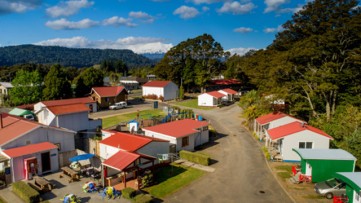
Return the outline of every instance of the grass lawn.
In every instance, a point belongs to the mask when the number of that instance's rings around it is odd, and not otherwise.
[[[177,105],[186,107],[191,108],[193,108],[205,110],[210,110],[216,108],[214,107],[210,107],[198,106],[198,99],[190,99],[186,100],[174,103]]]
[[[0,203],[7,203],[4,199],[0,196]]]
[[[123,114],[105,118],[102,119],[103,127],[102,125],[103,129],[105,129],[116,125],[120,122],[127,122],[137,117],[137,112],[132,112],[134,113]],[[148,119],[148,118],[156,116],[165,116],[165,115],[161,109],[156,109],[152,110],[147,110],[139,111],[139,117]]]
[[[152,195],[158,198],[163,198],[188,185],[193,181],[201,177],[205,172],[189,167],[185,167],[177,165],[173,165],[173,167],[171,166],[162,167],[155,172],[155,179],[158,184],[143,189],[148,192]]]
[[[282,171],[283,172],[277,172],[277,175],[284,180],[289,179],[287,178],[291,178],[291,173],[290,172],[286,172]]]
[[[274,167],[278,170],[286,171],[290,173],[292,172],[292,166],[288,165],[282,165]]]

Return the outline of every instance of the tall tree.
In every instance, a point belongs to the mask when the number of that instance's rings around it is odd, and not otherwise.
[[[80,74],[74,81],[76,87],[75,90],[75,94],[78,96],[85,96],[85,95],[90,93],[92,87],[99,87],[103,86],[104,83],[103,82],[104,76],[103,71],[102,71],[99,69],[91,67],[91,68],[84,69]]]
[[[40,101],[41,97],[42,89],[42,78],[37,70],[31,72],[24,70],[19,70],[16,74],[15,78],[11,82],[14,87],[9,92],[11,103],[13,105],[29,104],[34,103]]]
[[[182,79],[185,86],[193,85],[191,81],[195,80],[197,85],[203,88],[206,81],[210,80],[214,76],[221,73],[222,69],[224,68],[222,59],[230,54],[229,53],[225,53],[220,43],[216,42],[212,36],[208,34],[203,34],[203,35],[184,41],[169,50],[164,57],[156,66],[154,70],[157,76],[163,79],[171,80],[180,85]]]
[[[53,65],[50,69],[50,70],[44,79],[44,84],[45,88],[43,90],[43,99],[45,100],[62,99],[69,98],[73,96],[72,93],[71,85],[62,69],[63,68],[59,65]]]

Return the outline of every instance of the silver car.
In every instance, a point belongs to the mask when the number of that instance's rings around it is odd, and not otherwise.
[[[317,193],[324,196],[328,199],[332,199],[334,195],[335,196],[341,196],[346,195],[346,184],[340,180],[335,178],[333,178],[322,182],[316,183],[314,188],[316,192]]]

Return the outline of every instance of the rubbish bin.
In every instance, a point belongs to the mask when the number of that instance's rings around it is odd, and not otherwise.
[[[154,109],[158,109],[158,101],[154,101]]]

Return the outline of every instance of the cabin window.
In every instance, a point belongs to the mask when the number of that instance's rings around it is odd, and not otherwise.
[[[26,145],[28,145],[32,143],[30,142],[32,141],[28,140],[26,141]]]
[[[182,140],[182,147],[188,146],[189,144],[189,137],[187,136],[188,137],[183,137]]]
[[[311,142],[299,142],[299,149],[312,149],[313,147],[313,143]]]

